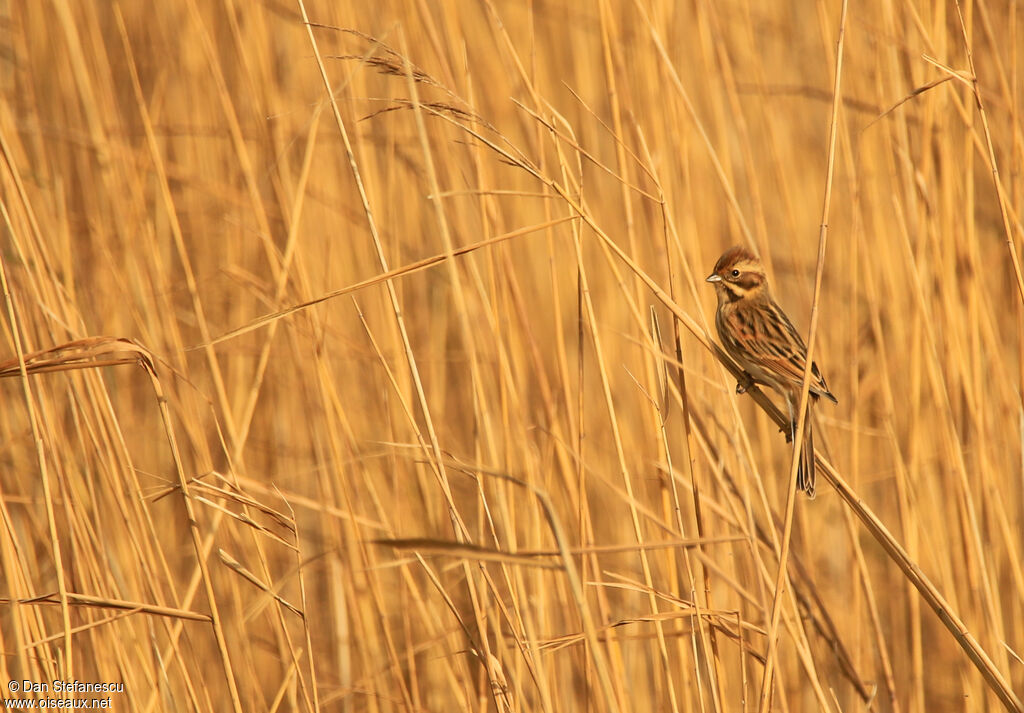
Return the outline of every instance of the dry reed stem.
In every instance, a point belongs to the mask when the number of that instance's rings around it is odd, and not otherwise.
[[[803,376],[797,408],[792,453],[787,492],[779,565],[768,629],[768,655],[761,686],[759,710],[764,713],[770,708],[773,689],[773,676],[777,647],[776,637],[783,590],[786,583],[789,551],[796,494],[796,481],[809,412],[809,392],[814,366],[813,358],[819,311],[819,302],[826,249],[835,162],[835,154],[841,98],[843,55],[848,3],[844,0],[841,7],[835,65],[832,108],[830,121],[826,171],[813,294]],[[811,682],[823,708],[827,706],[819,683],[815,677]]]
[[[1024,712],[1024,706],[1003,675],[941,594],[881,522],[841,477],[828,461],[819,460],[824,474],[840,496],[925,600],[974,664],[1007,709],[1019,713]]]

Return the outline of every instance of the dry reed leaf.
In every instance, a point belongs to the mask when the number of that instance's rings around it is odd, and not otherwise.
[[[135,614],[144,612],[141,608],[134,608],[125,610],[113,615],[79,626],[73,628],[72,634],[76,634],[95,629],[100,628],[106,625],[132,616]],[[60,640],[64,634],[60,632],[29,643],[26,648],[31,648],[48,643]]]
[[[212,501],[210,499],[194,493],[190,496],[197,502],[200,502],[215,510],[224,514],[236,521],[258,532],[276,542],[294,551],[298,550],[296,545],[287,541],[267,528],[259,524],[244,512],[237,512]]]
[[[171,618],[204,622],[210,623],[212,617],[208,615],[176,608],[77,593],[67,592],[68,603],[77,606],[85,606],[106,609],[130,610],[136,612]],[[20,605],[32,605],[43,604],[60,605],[56,594],[46,594],[35,597],[13,600],[6,598],[0,598],[0,604],[10,604],[14,602]]]
[[[562,556],[558,550],[524,550],[509,552],[481,546],[427,538],[371,539],[372,544],[390,547],[399,551],[414,550],[420,554],[446,555],[476,560],[516,564],[547,569],[562,569],[557,563],[541,562],[537,558],[556,558]],[[692,548],[707,545],[740,541],[747,538],[737,536],[727,537],[651,542],[626,545],[599,545],[568,549],[571,555],[599,554],[609,554],[658,550],[673,548]]]
[[[190,350],[196,350],[219,344],[270,324],[281,319],[332,299],[401,277],[413,274],[440,264],[452,257],[458,257],[512,239],[550,228],[565,223],[575,221],[573,217],[556,219],[510,232],[453,250],[451,254],[441,254],[426,258],[337,290],[333,290],[318,297],[276,312],[264,315],[240,327],[233,329],[206,343],[194,346]]]
[[[738,642],[742,639],[735,629],[736,613],[724,611],[711,612],[691,606],[682,610],[628,618],[616,621],[600,628],[599,635],[605,635],[614,630],[639,624],[659,622],[692,621],[699,618],[713,626],[715,630]],[[557,650],[584,643],[584,634],[573,633],[536,642],[542,650]],[[765,637],[767,633],[764,629],[743,621],[742,631]],[[677,637],[689,637],[692,633],[691,629],[666,631],[666,636]],[[764,664],[764,655],[747,647],[743,650],[745,654]],[[629,637],[640,638],[653,638],[655,634],[631,633]]]
[[[955,74],[951,74],[916,88],[873,119],[864,127],[863,131],[865,131],[876,123],[884,118],[901,106],[912,99],[944,83],[953,79],[963,79]]]
[[[475,545],[425,538],[408,538],[404,539],[383,539],[371,540],[372,544],[389,547],[399,551],[412,550],[421,555],[443,555],[473,560],[557,570],[561,569],[560,563],[543,561],[538,558],[557,556],[557,553],[511,553]]]
[[[273,589],[261,580],[253,573],[234,558],[222,549],[218,549],[218,555],[222,563],[251,584],[267,594],[272,599],[287,609],[301,618],[305,618],[303,612],[285,600]]]
[[[24,357],[25,367],[28,374],[44,373],[137,363],[141,360],[150,360],[149,352],[132,340],[121,338],[100,336],[78,339],[53,347],[28,354]],[[15,358],[0,362],[0,378],[18,376],[20,372],[19,359]]]

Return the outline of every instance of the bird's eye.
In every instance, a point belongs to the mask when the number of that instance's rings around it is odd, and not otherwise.
[[[740,271],[738,269],[734,269],[730,272],[732,277],[737,277],[740,275]]]

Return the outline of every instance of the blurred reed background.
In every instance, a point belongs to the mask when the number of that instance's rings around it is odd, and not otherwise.
[[[724,247],[745,243],[765,257],[776,296],[805,335],[810,319],[840,22],[839,0],[810,3],[669,2],[320,2],[302,2],[217,0],[0,3],[0,188],[5,286],[0,468],[0,677],[125,682],[117,711],[751,711],[759,709],[791,453],[782,436],[702,342],[714,314],[714,291],[702,282]],[[847,15],[833,193],[814,353],[840,403],[818,408],[818,447],[932,582],[1011,690],[1024,691],[1021,297],[1010,254],[1021,238],[1022,148],[1018,2],[852,2]],[[1007,707],[941,620],[820,476],[817,500],[797,499],[770,701],[771,710],[978,711]],[[664,298],[690,321],[675,322]]]

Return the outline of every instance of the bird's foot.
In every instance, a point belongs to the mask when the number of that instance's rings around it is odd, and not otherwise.
[[[737,382],[736,389],[736,394],[743,394],[753,386],[754,386],[755,382],[751,376],[744,374],[743,378]]]

